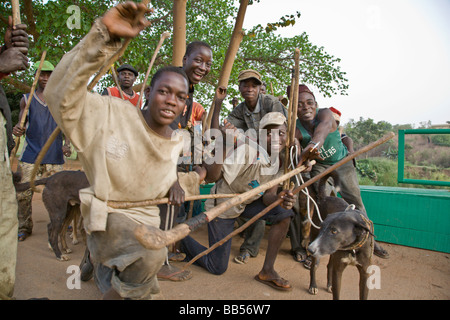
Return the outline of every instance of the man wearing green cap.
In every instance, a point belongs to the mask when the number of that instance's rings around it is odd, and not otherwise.
[[[19,122],[13,129],[13,134],[18,137],[26,135],[25,142],[22,153],[19,160],[19,168],[22,174],[21,182],[26,182],[30,181],[34,163],[41,150],[54,130],[57,126],[48,108],[43,95],[43,92],[54,67],[50,62],[44,61],[38,80],[37,87],[32,97],[24,127],[21,127]],[[63,139],[62,134],[59,134],[42,160],[38,171],[38,175],[47,172],[55,173],[63,170],[64,156],[69,157],[71,154],[70,141],[66,138],[63,145]],[[32,200],[33,192],[31,188],[25,191],[17,193],[19,228],[18,238],[21,242],[32,233],[33,222],[32,221]],[[25,94],[20,102],[20,110],[19,119],[21,119],[26,106],[29,94]],[[32,66],[36,72],[39,65],[39,61]]]

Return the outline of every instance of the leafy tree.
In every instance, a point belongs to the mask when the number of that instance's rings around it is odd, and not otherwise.
[[[354,143],[354,147],[356,150],[371,143],[379,139],[393,128],[391,124],[385,121],[380,121],[375,123],[373,119],[369,118],[366,120],[362,117],[357,121],[353,120],[355,119],[350,119],[348,123],[345,124],[345,132],[353,139]],[[391,139],[383,148],[389,147],[392,143]]]
[[[300,48],[301,52],[300,75],[301,81],[315,86],[326,96],[337,94],[345,94],[348,87],[347,80],[339,65],[340,59],[328,54],[323,47],[318,47],[310,42],[306,33],[289,38],[284,38],[274,33],[276,29],[295,25],[301,17],[300,12],[288,12],[278,20],[265,26],[257,25],[246,31],[232,70],[228,91],[229,101],[234,97],[240,97],[237,87],[237,76],[240,70],[252,68],[261,72],[270,92],[271,83],[274,90],[274,96],[286,95],[286,87],[291,81],[291,70],[293,66],[293,57],[295,48]],[[94,20],[119,1],[108,0],[22,0],[21,5],[22,22],[27,24],[30,37],[30,51],[29,55],[31,62],[39,61],[42,52],[47,49],[47,59],[56,65],[64,54],[80,41],[89,30]],[[234,18],[237,14],[237,2],[232,0],[188,0],[186,11],[187,42],[198,40],[206,41],[212,46],[214,54],[214,64],[211,72],[202,84],[198,86],[195,97],[205,108],[209,108],[219,76],[234,26]],[[116,67],[125,62],[134,65],[141,74],[136,84],[143,80],[145,72],[162,33],[173,29],[172,0],[157,0],[150,3],[155,12],[148,17],[152,23],[151,27],[141,33],[138,38],[133,40],[122,58],[116,63]],[[27,92],[34,78],[31,71],[19,72],[3,81],[7,83],[7,90],[10,94],[15,90]],[[173,47],[170,39],[165,42],[158,55],[153,67],[152,74],[159,66],[171,64]],[[0,3],[0,32],[4,34],[11,8],[9,0]],[[69,7],[73,5],[80,9],[80,28],[69,28],[68,21],[73,21],[74,13]],[[105,76],[99,83],[97,92],[112,84],[111,76]],[[268,0],[249,0],[250,5],[263,1]],[[19,105],[12,105],[14,109]]]

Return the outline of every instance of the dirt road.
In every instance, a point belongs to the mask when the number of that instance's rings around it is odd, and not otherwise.
[[[276,269],[282,276],[290,281],[294,289],[289,292],[279,292],[252,279],[261,268],[266,250],[267,241],[263,240],[259,256],[251,259],[247,265],[238,265],[231,260],[237,253],[243,239],[238,236],[233,239],[232,253],[228,270],[222,276],[215,276],[196,266],[189,267],[193,274],[193,278],[184,282],[176,282],[160,281],[162,296],[167,300],[331,300],[331,294],[326,292],[326,264],[328,259],[324,258],[319,268],[318,275],[319,294],[314,296],[308,293],[309,273],[300,263],[294,261],[289,252],[290,248],[289,239],[285,240],[276,262]],[[77,268],[84,253],[84,244],[72,245],[70,237],[67,244],[74,252],[70,254],[71,260],[63,262],[58,261],[47,245],[47,225],[49,219],[39,193],[35,193],[33,200],[33,215],[34,225],[33,234],[23,242],[19,242],[16,276],[15,298],[19,300],[41,297],[46,297],[52,300],[101,300],[101,294],[93,281],[81,282],[79,288],[73,280],[74,271],[70,268]],[[379,267],[380,281],[380,288],[370,290],[369,300],[450,300],[450,255],[448,254],[388,244],[382,244],[390,252],[390,259],[386,260],[374,257],[373,263]],[[342,299],[358,300],[358,274],[356,268],[349,267],[345,270],[343,278]],[[207,240],[205,228],[195,231],[193,236],[205,245]],[[172,263],[181,267],[184,263]]]

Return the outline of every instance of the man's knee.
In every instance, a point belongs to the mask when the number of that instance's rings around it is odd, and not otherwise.
[[[227,265],[212,265],[208,266],[208,271],[213,274],[216,275],[221,275],[225,273],[228,267],[228,263]]]

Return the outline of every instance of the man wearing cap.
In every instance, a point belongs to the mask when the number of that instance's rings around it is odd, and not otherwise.
[[[328,108],[319,109],[313,93],[307,86],[302,84],[299,88],[298,109],[297,113],[298,117],[296,125],[296,137],[300,142],[302,149],[301,159],[304,161],[313,155],[317,163],[312,167],[311,174],[311,178],[322,172],[348,155],[347,147],[343,144],[336,120],[333,116],[334,112]],[[355,168],[351,162],[347,162],[335,170],[339,177],[340,194],[349,204],[353,204],[361,211],[367,214],[361,196],[357,174]],[[385,259],[390,255],[375,241],[374,254]],[[314,149],[319,152],[311,152]]]
[[[239,90],[244,100],[243,102],[236,106],[228,116],[227,121],[232,123],[236,127],[245,131],[252,129],[258,130],[260,121],[264,115],[270,112],[280,112],[287,118],[287,112],[285,108],[278,99],[270,95],[261,93],[261,87],[263,83],[261,79],[261,75],[257,71],[249,69],[241,71],[238,76]]]
[[[268,112],[280,112],[287,118],[287,113],[285,108],[278,99],[270,95],[265,94],[265,85],[262,81],[260,73],[254,70],[248,69],[240,72],[238,76],[239,89],[244,101],[235,107],[229,115],[227,121],[231,123],[236,127],[245,131],[251,129],[258,130],[260,121]],[[247,262],[250,256],[257,257],[259,250],[259,244],[264,235],[265,227],[264,221],[257,221],[244,232],[244,236],[245,240],[241,246],[239,255],[234,258],[235,262],[242,264]],[[248,132],[249,135],[254,137],[253,132]],[[244,219],[239,219],[239,223]]]
[[[32,97],[24,127],[20,127],[20,122],[13,127],[13,134],[18,137],[26,135],[25,141],[22,153],[19,160],[18,170],[22,173],[21,183],[30,181],[35,161],[41,150],[57,126],[48,108],[43,95],[43,92],[54,67],[49,61],[44,61],[38,80],[37,87]],[[64,156],[69,157],[71,154],[70,142],[68,138],[64,138],[64,146],[63,143],[63,135],[60,133],[48,150],[41,163],[38,172],[39,175],[48,172],[55,173],[63,170]],[[33,192],[31,188],[25,191],[17,193],[19,226],[19,232],[18,237],[19,241],[25,240],[32,232],[33,225],[32,216],[32,202]],[[20,110],[19,119],[21,119],[26,106],[29,94],[25,94],[20,102]],[[40,62],[36,62],[33,67],[36,72]]]
[[[265,183],[284,173],[284,162],[280,158],[286,144],[286,119],[280,112],[272,112],[267,114],[260,120],[260,145],[254,141],[247,139],[242,135],[238,136],[236,147],[231,153],[225,156],[227,149],[224,144],[224,156],[225,160],[207,167],[208,173],[206,180],[210,182],[217,181],[211,190],[211,194],[244,193]],[[291,209],[297,197],[290,191],[284,191],[278,194],[278,185],[262,193],[257,195],[243,203],[229,209],[208,224],[209,246],[219,241],[233,231],[235,221],[239,217],[252,218],[279,198],[283,198],[284,202],[271,210],[261,219],[271,222],[271,226],[268,236],[268,247],[263,267],[254,279],[279,290],[291,290],[289,282],[281,277],[274,269],[274,265],[279,248],[286,235],[290,221],[294,214]],[[210,272],[217,275],[223,274],[227,270],[231,246],[231,239],[195,262]],[[181,241],[181,249],[189,260],[207,249],[189,236]],[[206,211],[227,200],[227,199],[208,199],[205,204]],[[229,129],[236,129],[231,123],[226,123],[223,132]]]
[[[139,94],[134,91],[133,88],[134,83],[138,75],[138,71],[135,68],[128,64],[124,64],[117,69],[118,75],[118,81],[123,94],[123,99],[131,102],[135,107],[139,100]],[[108,95],[121,98],[120,92],[118,86],[114,87],[110,87],[103,90],[102,95]],[[139,109],[142,105],[142,99],[140,102]]]

